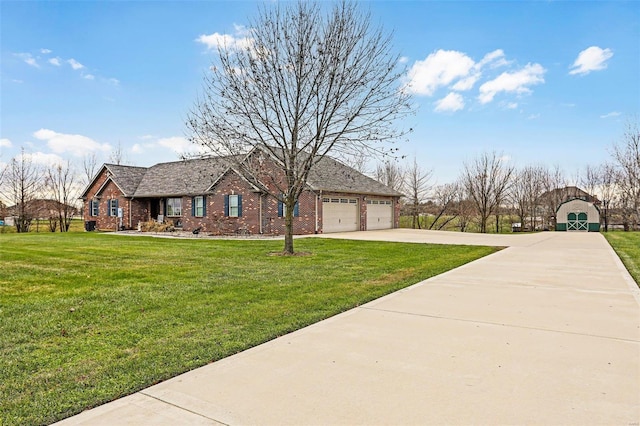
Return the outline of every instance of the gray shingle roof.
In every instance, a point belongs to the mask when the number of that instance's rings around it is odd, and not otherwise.
[[[105,164],[105,166],[111,174],[114,181],[124,193],[123,195],[127,197],[133,196],[138,186],[145,175],[147,168],[144,167],[128,166],[112,164]]]
[[[196,195],[205,193],[209,188],[227,169],[230,164],[222,158],[205,158],[166,163],[160,163],[149,168],[143,178],[135,193],[135,197],[152,197],[186,195]]]
[[[138,198],[147,197],[160,197],[204,194],[230,167],[231,163],[228,159],[220,157],[210,157],[157,164],[148,168],[109,164],[105,164],[113,179],[123,191],[125,196]],[[311,189],[334,192],[353,193],[359,193],[371,195],[401,196],[402,194],[375,180],[329,157],[324,157],[314,166],[309,175],[307,183]]]
[[[315,190],[331,191],[336,192],[349,192],[373,195],[398,196],[402,196],[402,194],[383,184],[331,158],[325,156],[314,166],[310,172],[308,179],[308,183],[311,188]]]

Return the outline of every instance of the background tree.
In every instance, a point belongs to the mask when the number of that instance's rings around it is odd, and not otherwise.
[[[503,160],[496,152],[482,154],[469,163],[465,163],[461,180],[468,194],[470,199],[473,203],[479,216],[480,226],[480,233],[487,233],[487,220],[492,214],[496,214],[500,205],[505,199],[514,168],[506,164]],[[499,228],[498,224],[499,218],[496,219],[496,228]]]
[[[440,230],[458,217],[459,209],[456,208],[456,204],[459,200],[460,188],[459,184],[457,182],[440,185],[434,189],[434,201],[438,209],[435,214],[434,219],[431,223],[428,229],[435,229]],[[443,221],[439,221],[442,217]]]
[[[618,171],[619,204],[622,212],[624,229],[637,228],[640,223],[640,130],[637,123],[629,123],[620,143],[614,144],[613,155]]]
[[[407,167],[405,171],[405,184],[404,189],[408,198],[407,202],[412,218],[412,228],[417,229],[415,228],[421,229],[420,219],[419,221],[421,211],[420,206],[425,200],[431,189],[430,181],[432,176],[432,170],[426,170],[419,165],[414,157],[412,164]]]
[[[537,229],[538,207],[538,201],[544,190],[545,169],[540,166],[527,166],[522,169],[514,173],[514,174],[508,197],[512,205],[516,211],[523,229],[527,224],[527,219],[529,219],[529,229],[533,230]]]
[[[53,165],[46,171],[45,178],[45,189],[50,198],[55,201],[57,217],[57,222],[59,225],[60,232],[68,232],[75,210],[74,205],[79,195],[78,185],[76,183],[77,178],[70,161],[65,162],[67,163]]]
[[[399,56],[392,52],[391,37],[372,24],[370,15],[360,12],[355,3],[342,2],[332,5],[330,12],[324,13],[320,4],[300,1],[296,3],[280,3],[260,9],[257,17],[250,25],[250,36],[246,47],[223,45],[218,47],[218,61],[204,79],[204,93],[190,113],[186,124],[191,133],[190,140],[203,146],[215,154],[233,160],[237,168],[255,181],[263,183],[265,192],[285,203],[285,253],[293,253],[293,210],[298,197],[304,188],[311,170],[328,152],[342,157],[365,152],[374,155],[384,151],[384,143],[396,140],[405,133],[393,125],[397,119],[411,112],[407,92],[400,90],[402,70],[398,69]],[[239,161],[241,157],[257,147],[276,158],[281,172],[279,176],[265,175],[259,162]]]
[[[562,169],[556,164],[552,169],[548,169],[544,171],[543,181],[544,193],[539,202],[545,211],[545,220],[549,221],[548,226],[554,230],[557,222],[556,212],[558,208],[565,200],[567,196],[565,189],[567,186],[567,181]]]
[[[400,165],[396,159],[386,159],[386,160],[377,164],[374,173],[374,178],[378,181],[395,190],[401,192],[405,184],[405,178],[406,172],[404,168]]]
[[[34,201],[38,196],[42,186],[43,176],[41,168],[36,165],[28,154],[22,149],[21,154],[15,157],[6,165],[2,178],[2,185],[0,189],[3,196],[14,210],[10,212],[13,217],[17,233],[28,232],[32,221],[38,215],[33,210],[35,205]]]

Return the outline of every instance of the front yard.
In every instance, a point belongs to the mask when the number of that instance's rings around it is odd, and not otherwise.
[[[0,425],[45,424],[75,414],[83,410],[131,393],[181,373],[220,359],[494,252],[495,248],[483,247],[367,242],[310,238],[296,240],[296,249],[311,255],[292,257],[269,256],[282,249],[282,241],[195,240],[163,239],[80,233],[62,234],[0,234]]]
[[[616,252],[635,281],[640,287],[640,232],[603,232],[602,233]]]

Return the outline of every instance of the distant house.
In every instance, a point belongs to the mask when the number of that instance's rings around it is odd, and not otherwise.
[[[256,234],[275,235],[284,234],[284,204],[266,193],[274,191],[268,182],[259,182],[244,175],[225,158],[211,157],[157,164],[148,168],[108,164],[104,164],[83,193],[84,219],[90,226],[99,229],[136,229],[139,223],[153,220],[170,222],[178,229],[190,231],[198,228],[204,232],[221,235],[240,234]],[[294,210],[294,234],[308,234],[392,228],[398,227],[401,194],[390,188],[329,157],[324,157],[315,166],[308,178],[307,187],[300,196]],[[271,156],[264,159],[264,168],[268,174],[276,175],[281,172],[277,166],[278,159]]]
[[[4,215],[13,217],[19,215],[21,210],[22,211],[28,212],[29,217],[33,219],[47,219],[53,217],[57,217],[60,211],[66,210],[71,216],[75,216],[79,214],[78,210],[75,206],[66,205],[56,200],[48,199],[35,199],[25,202],[23,210],[21,205],[15,205],[4,208]]]

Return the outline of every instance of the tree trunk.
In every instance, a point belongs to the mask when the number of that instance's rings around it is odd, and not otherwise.
[[[287,196],[284,201],[285,209],[285,238],[284,253],[290,255],[294,254],[293,231],[293,219],[295,203],[296,200],[293,197]]]

